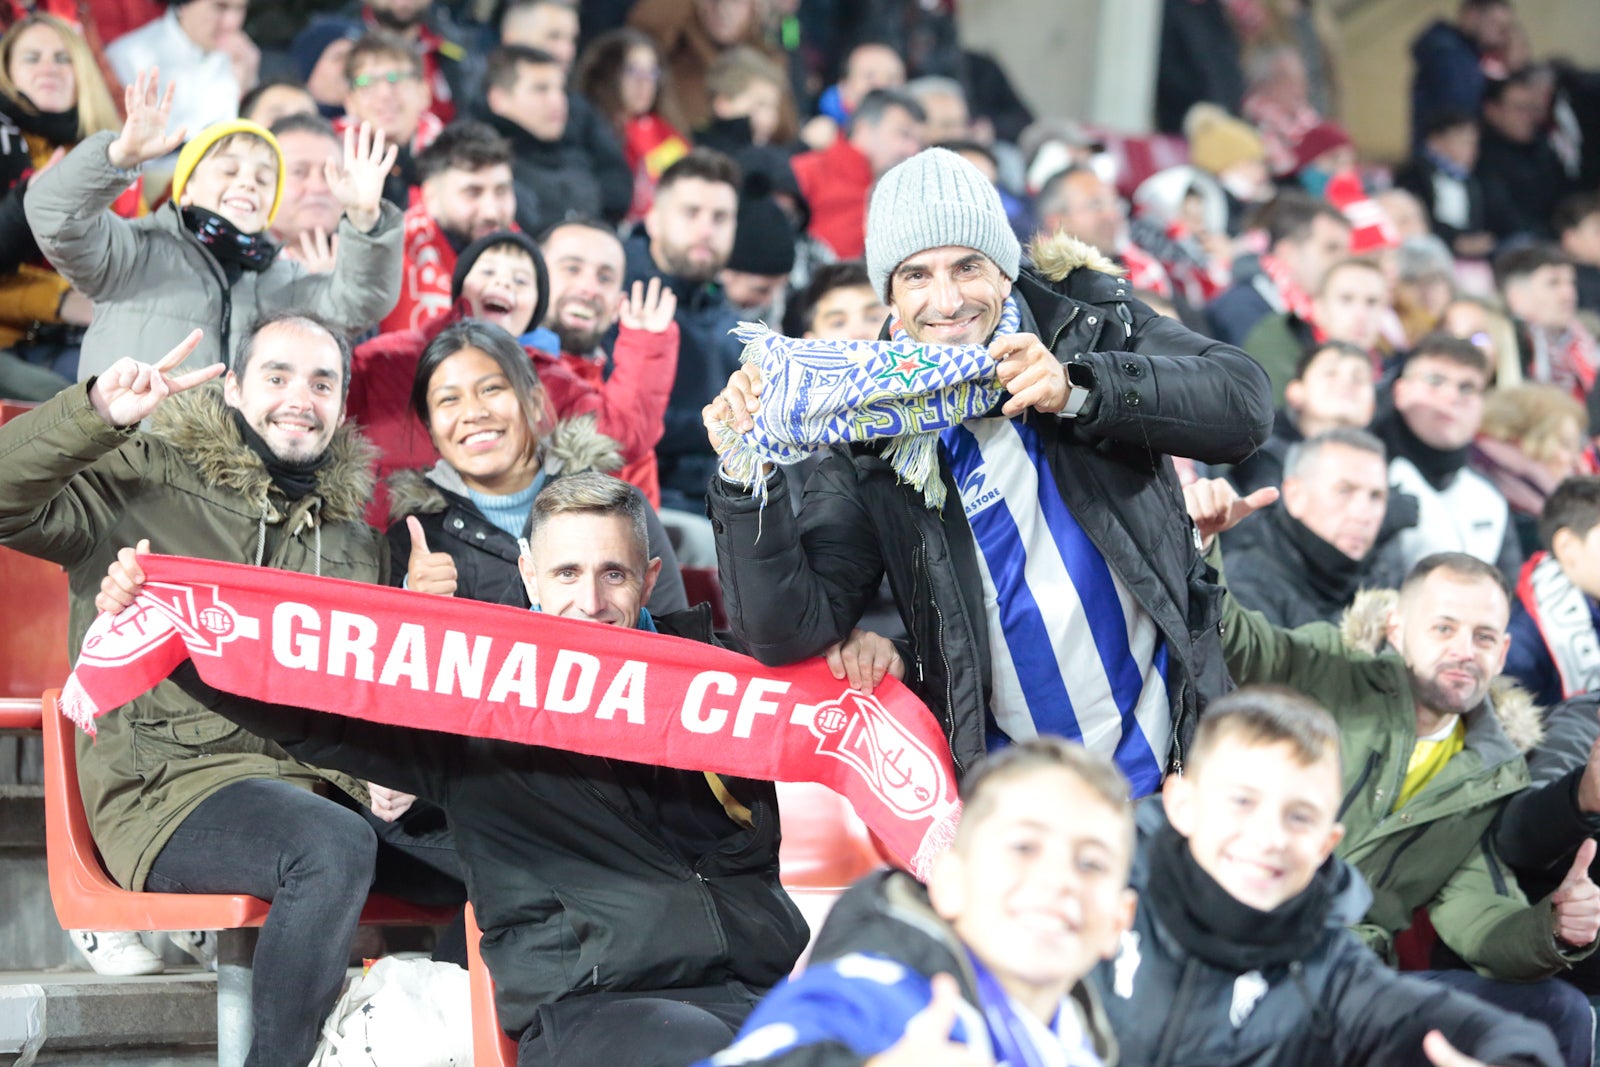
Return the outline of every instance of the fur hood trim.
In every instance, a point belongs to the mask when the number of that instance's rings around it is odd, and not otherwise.
[[[231,416],[220,385],[210,384],[169,398],[158,407],[151,420],[150,433],[167,441],[189,459],[207,483],[238,492],[265,514],[272,506],[268,497],[272,482],[263,463],[243,440]],[[336,430],[328,448],[333,459],[317,473],[317,494],[321,501],[321,521],[328,523],[360,521],[375,488],[374,467],[379,452],[361,433],[354,423],[346,422]]]
[[[615,474],[624,465],[618,442],[596,430],[596,418],[593,414],[562,420],[542,443],[543,469],[552,476],[590,471]],[[455,471],[442,461],[431,470],[399,470],[388,478],[391,524],[413,514],[432,514],[444,511],[448,507],[445,490],[464,495],[465,488]]]
[[[1052,235],[1041,235],[1034,238],[1029,247],[1029,254],[1037,271],[1051,282],[1060,282],[1075,269],[1086,268],[1114,276],[1122,276],[1125,272],[1118,264],[1091,245],[1063,232],[1058,232]]]
[[[1508,739],[1520,752],[1527,753],[1542,740],[1544,731],[1542,711],[1527,690],[1509,676],[1502,675],[1491,681],[1489,697],[1490,704]],[[1352,650],[1377,655],[1387,647],[1387,621],[1398,600],[1398,591],[1389,589],[1359,591],[1341,619],[1340,630],[1343,645]]]

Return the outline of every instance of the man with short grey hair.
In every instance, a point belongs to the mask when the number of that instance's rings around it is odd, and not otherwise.
[[[1290,447],[1286,457],[1280,502],[1258,520],[1254,538],[1240,551],[1225,551],[1230,588],[1242,605],[1262,612],[1272,624],[1290,629],[1314,621],[1336,622],[1367,577],[1388,500],[1387,455],[1383,443],[1365,430],[1335,427]]]
[[[789,663],[813,655],[848,633],[886,572],[909,637],[908,682],[942,721],[958,769],[1005,743],[1045,733],[1074,737],[1117,762],[1143,796],[1180,762],[1201,705],[1221,687],[1215,591],[1207,584],[1183,513],[1171,454],[1235,463],[1260,446],[1272,422],[1270,387],[1262,370],[1240,351],[1194,333],[1136,300],[1113,264],[1088,245],[1063,234],[1036,242],[1026,263],[995,189],[972,164],[946,149],[928,149],[883,174],[871,199],[866,245],[869,280],[890,306],[898,358],[972,366],[1002,402],[939,433],[932,469],[896,469],[896,451],[867,444],[832,449],[810,479],[798,518],[721,475],[709,495],[725,597],[735,629],[764,663]],[[714,444],[725,450],[723,428],[750,434],[759,373],[747,365],[702,413]],[[944,393],[896,392],[885,382],[886,403],[908,416]],[[766,494],[786,499],[785,472],[774,470]],[[862,356],[883,357],[882,342],[859,342]],[[880,409],[846,412],[865,428]]]

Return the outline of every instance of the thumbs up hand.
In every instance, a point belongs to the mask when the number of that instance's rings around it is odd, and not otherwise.
[[[416,591],[448,596],[453,595],[457,587],[457,571],[454,559],[446,552],[430,552],[423,529],[415,515],[407,517],[406,522],[411,541],[411,547],[407,570],[407,588]]]
[[[1586,839],[1580,847],[1572,865],[1563,881],[1550,898],[1554,909],[1554,934],[1562,943],[1578,948],[1586,947],[1594,941],[1600,932],[1600,890],[1589,877],[1589,868],[1595,858],[1597,846],[1595,839]]]

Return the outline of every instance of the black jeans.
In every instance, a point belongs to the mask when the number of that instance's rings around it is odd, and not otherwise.
[[[519,1039],[517,1067],[686,1067],[727,1047],[761,996],[736,982],[719,987],[634,993],[600,993],[575,996],[540,1007],[534,1023]]]
[[[383,848],[367,814],[278,779],[251,779],[228,785],[203,801],[179,826],[152,865],[145,887],[155,892],[246,893],[272,902],[257,943],[252,965],[252,1011],[254,1035],[246,1067],[304,1067],[314,1054],[321,1025],[341,989],[358,918],[380,864],[379,856],[392,850],[399,831],[386,833]],[[435,839],[427,844],[419,862],[399,865],[406,875],[425,883],[448,878],[440,845]],[[386,892],[428,903],[448,903],[447,882],[419,885],[420,892],[408,892],[408,885],[379,885]],[[464,899],[458,878],[456,900]]]

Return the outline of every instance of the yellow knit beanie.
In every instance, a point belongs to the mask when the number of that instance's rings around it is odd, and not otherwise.
[[[1184,121],[1184,133],[1189,142],[1190,160],[1194,166],[1216,176],[1240,163],[1265,160],[1265,148],[1260,134],[1249,124],[1232,116],[1216,104],[1200,103],[1191,108]]]
[[[281,148],[271,132],[256,123],[241,119],[219,121],[207,127],[186,143],[180,152],[172,180],[171,200],[175,203],[181,203],[184,187],[197,164],[218,141],[235,134],[246,134],[260,139],[271,148],[277,161],[277,180],[264,228],[269,227],[276,216],[281,200],[286,174]]]

